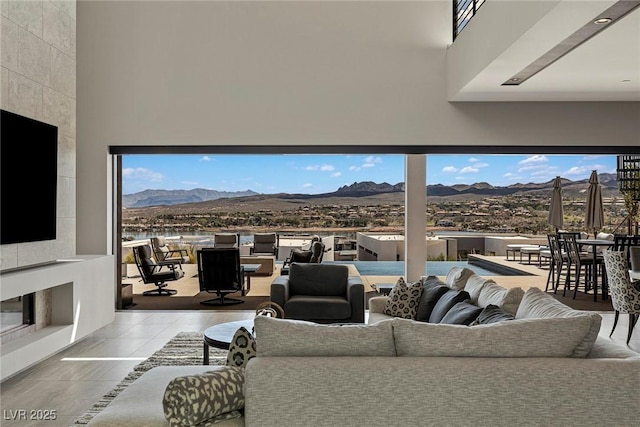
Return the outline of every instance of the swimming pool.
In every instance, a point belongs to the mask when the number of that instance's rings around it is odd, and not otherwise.
[[[404,261],[334,261],[331,263],[342,264],[353,264],[358,270],[361,275],[368,276],[400,276],[404,275]],[[476,265],[471,265],[465,261],[427,261],[425,264],[426,275],[446,276],[449,271],[452,267],[466,267],[471,269],[477,274],[481,276],[494,276],[517,275],[515,274],[507,274],[503,271],[499,272],[494,272],[480,267]]]

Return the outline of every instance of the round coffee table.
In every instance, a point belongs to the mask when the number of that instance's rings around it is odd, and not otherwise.
[[[252,331],[254,323],[252,318],[249,320],[245,320],[221,323],[210,327],[205,330],[203,334],[204,344],[203,350],[204,354],[203,361],[204,366],[209,364],[209,345],[216,348],[228,350],[234,335],[240,327],[245,327],[248,331]]]

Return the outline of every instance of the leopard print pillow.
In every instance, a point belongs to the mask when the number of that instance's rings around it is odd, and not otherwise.
[[[423,286],[421,282],[417,282],[409,284],[406,283],[403,277],[400,277],[394,287],[389,294],[389,299],[385,302],[384,313],[391,316],[411,319],[415,319],[416,317],[418,306],[423,290]]]
[[[253,335],[246,328],[242,327],[236,331],[230,344],[229,351],[228,350],[226,365],[244,368],[250,359],[256,356],[256,341]]]
[[[244,397],[243,393],[244,377],[244,369],[230,366],[223,366],[218,369],[200,374],[180,376],[171,380],[167,386],[163,398],[163,408],[165,417],[171,427],[186,426],[194,426],[204,422],[213,423],[221,420],[242,416],[240,410],[244,408]]]

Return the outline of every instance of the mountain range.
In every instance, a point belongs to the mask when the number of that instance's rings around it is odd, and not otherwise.
[[[318,194],[293,194],[283,193],[267,195],[250,190],[234,192],[211,190],[200,188],[189,190],[145,190],[134,194],[122,195],[122,205],[126,208],[139,208],[153,206],[171,205],[197,203],[227,198],[250,197],[254,199],[270,198],[275,197],[282,199],[309,199],[376,196],[391,193],[401,193],[405,190],[403,182],[393,185],[385,182],[377,183],[370,181],[363,181],[340,187],[335,192]],[[470,196],[504,196],[517,193],[536,192],[550,192],[553,186],[553,180],[542,183],[519,183],[502,187],[483,182],[472,184],[458,184],[450,186],[439,184],[427,185],[427,195],[431,197]],[[573,181],[562,178],[562,188],[565,196],[577,196],[584,193],[588,185],[588,179]],[[604,196],[615,195],[618,191],[617,174],[603,173],[598,175]]]

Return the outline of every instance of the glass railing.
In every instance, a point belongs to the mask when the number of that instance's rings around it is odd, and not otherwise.
[[[466,26],[475,15],[479,7],[484,4],[485,0],[453,0],[453,39],[455,40],[458,35]]]

